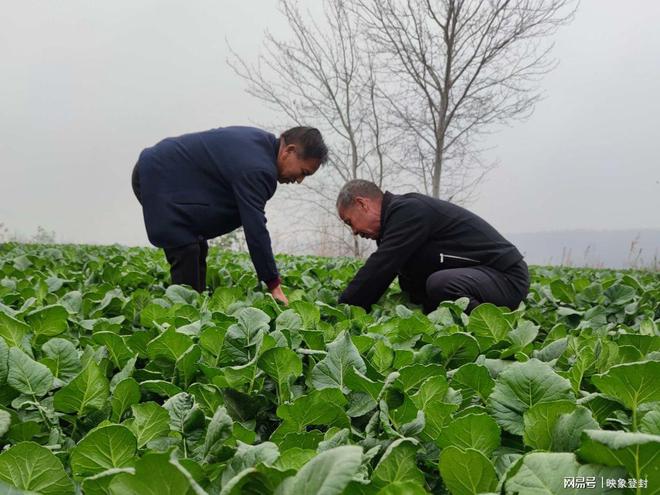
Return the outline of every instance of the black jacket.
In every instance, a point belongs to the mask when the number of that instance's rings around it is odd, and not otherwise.
[[[156,246],[166,248],[176,247],[215,237],[243,226],[249,251],[259,279],[268,283],[279,277],[274,259],[264,209],[267,200],[271,198],[277,187],[277,155],[280,141],[272,134],[252,127],[225,127],[166,139],[142,151],[137,165],[145,225],[150,242]]]
[[[477,215],[455,204],[416,193],[397,195],[386,192],[382,201],[380,234],[377,250],[370,256],[340,297],[339,302],[360,306],[368,310],[381,297],[395,277],[399,276],[400,288],[414,296],[424,295],[426,280],[430,274],[443,269],[485,265],[504,272],[523,258],[520,252],[488,223]]]

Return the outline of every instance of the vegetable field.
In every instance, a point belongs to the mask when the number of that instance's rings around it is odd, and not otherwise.
[[[371,314],[335,302],[359,265],[355,260],[302,257],[278,258],[290,305],[284,308],[259,289],[248,256],[211,251],[209,258],[210,293],[202,295],[180,286],[167,287],[168,267],[160,251],[137,248],[0,244],[0,494],[223,494],[367,495],[467,494],[660,493],[660,277],[653,273],[534,267],[531,291],[525,308],[512,312],[485,303],[468,316],[463,312],[466,301],[446,302],[427,317],[406,302],[395,285]]]

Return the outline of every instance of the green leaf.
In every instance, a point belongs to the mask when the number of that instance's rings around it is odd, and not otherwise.
[[[100,332],[95,332],[93,336],[94,342],[100,345],[104,345],[108,351],[109,355],[116,367],[121,368],[132,358],[134,354],[128,347],[125,342],[123,337],[115,333],[107,331],[102,331]]]
[[[608,299],[610,304],[616,306],[623,306],[627,304],[633,300],[636,294],[635,288],[629,286],[617,283],[607,288],[604,292],[605,297]]]
[[[443,402],[448,391],[449,387],[446,379],[443,375],[439,375],[428,378],[424,381],[417,392],[410,397],[418,410],[425,410],[430,403]]]
[[[416,458],[417,446],[415,442],[407,438],[396,440],[389,445],[374,470],[372,477],[372,481],[376,487],[383,487],[392,483],[403,482],[410,482],[420,486],[424,486],[424,475],[417,466]]]
[[[439,336],[433,340],[433,344],[440,349],[447,368],[451,369],[474,361],[479,354],[479,344],[476,338],[470,334],[462,332],[457,332],[452,334]]]
[[[170,300],[174,304],[194,304],[197,299],[199,295],[196,291],[180,285],[173,284],[173,285],[168,286],[165,293],[165,297]]]
[[[48,449],[33,442],[20,442],[0,455],[0,480],[4,481],[24,490],[28,490],[45,495],[66,495],[74,493],[74,485],[67,475],[59,459]]]
[[[297,471],[305,464],[318,454],[316,451],[311,449],[304,449],[299,447],[295,447],[284,451],[273,465],[279,469],[284,470],[292,469]]]
[[[592,376],[592,382],[600,391],[623,404],[635,413],[641,404],[660,401],[660,361],[646,361],[642,362],[628,363],[610,368],[606,373]]]
[[[54,394],[54,406],[56,410],[67,413],[75,413],[80,416],[84,416],[89,410],[100,410],[104,407],[109,396],[109,382],[97,364],[91,359],[87,366],[68,384]]]
[[[170,430],[168,411],[153,401],[134,405],[131,406],[134,419],[131,423],[127,425],[135,435],[137,440],[137,447],[141,448],[146,445],[149,441],[169,434]]]
[[[295,301],[290,304],[291,309],[300,315],[304,329],[311,330],[315,330],[320,320],[320,311],[317,306],[309,302],[303,301]]]
[[[425,427],[421,437],[426,441],[437,442],[441,434],[442,429],[451,421],[452,414],[459,408],[460,405],[433,401],[426,404],[424,411],[425,419]]]
[[[299,331],[304,328],[302,318],[292,309],[287,309],[280,314],[276,319],[276,330],[284,330]]]
[[[193,343],[192,339],[186,335],[178,333],[174,328],[168,328],[167,330],[149,342],[147,346],[147,352],[150,359],[155,360],[160,358],[168,361],[175,362],[184,354]]]
[[[264,334],[269,328],[270,317],[262,311],[255,308],[243,308],[236,314],[238,322],[229,326],[225,335],[221,355],[227,361],[226,364],[245,364],[253,360],[257,355],[263,341]]]
[[[399,375],[395,383],[397,387],[398,387],[405,392],[408,392],[416,389],[430,377],[445,376],[445,371],[442,366],[435,364],[429,364],[425,365],[417,364],[412,364],[414,365],[404,366],[398,370]]]
[[[69,314],[66,308],[60,305],[52,305],[43,307],[29,313],[26,317],[27,323],[32,327],[32,331],[37,335],[53,336],[58,335],[66,331],[68,327],[67,321]]]
[[[277,416],[284,420],[271,436],[271,441],[279,443],[284,436],[289,433],[300,433],[305,432],[308,426],[317,425],[329,426],[333,425],[342,427],[349,426],[348,419],[342,407],[346,402],[344,395],[337,389],[325,389],[321,390],[315,390],[304,396],[297,398],[293,403],[280,405],[277,409]]]
[[[211,462],[212,458],[216,455],[222,447],[225,441],[231,436],[233,423],[232,419],[227,413],[225,407],[219,406],[215,412],[208,426],[203,447],[202,455],[206,462]]]
[[[200,409],[196,406],[193,396],[185,392],[181,392],[167,400],[162,406],[169,412],[171,428],[182,433],[186,432],[188,426],[197,421],[197,417],[201,416],[202,421],[204,416]]]
[[[564,399],[573,399],[572,389],[569,381],[559,376],[546,364],[536,359],[532,359],[523,363],[515,363],[504,370],[498,377],[494,388],[488,400],[488,408],[491,415],[503,429],[513,434],[522,435],[524,431],[523,420],[523,414],[532,406],[538,403]]]
[[[258,464],[262,463],[267,465],[271,465],[279,458],[279,451],[277,445],[271,442],[265,442],[253,446],[238,442],[238,447],[236,452],[222,474],[222,486],[227,485],[231,479],[238,475],[243,470],[254,467]]]
[[[467,415],[456,418],[443,429],[441,434],[438,438],[438,445],[442,448],[453,446],[463,450],[471,449],[478,450],[487,457],[490,457],[496,448],[500,447],[500,429],[495,420],[485,414],[467,414]]]
[[[360,467],[362,458],[362,448],[357,446],[340,446],[319,454],[306,464],[295,476],[290,485],[289,490],[284,492],[299,495],[336,495],[341,494]]]
[[[559,417],[563,414],[572,413],[577,407],[574,401],[567,400],[557,400],[559,401],[543,402],[535,404],[524,412],[524,430],[523,439],[525,444],[535,449],[544,450],[551,450],[553,439],[553,429]]]
[[[287,348],[279,347],[268,350],[262,354],[258,361],[258,365],[263,371],[277,382],[280,387],[284,384],[288,384],[302,374],[302,362],[299,356],[293,351]]]
[[[54,377],[48,367],[35,361],[20,349],[12,346],[9,350],[9,369],[7,379],[7,383],[16,390],[27,395],[35,396],[39,397],[45,395],[52,388]]]
[[[371,362],[378,372],[384,374],[392,367],[394,359],[394,352],[390,346],[383,340],[378,340],[373,346],[370,360]]]
[[[376,495],[426,495],[428,494],[427,490],[423,487],[413,482],[397,482],[386,486],[379,490]]]
[[[582,443],[578,451],[578,456],[586,461],[611,466],[624,466],[630,477],[637,479],[647,479],[649,488],[657,491],[660,486],[660,436],[647,434],[618,431],[586,430],[583,435]]]
[[[192,382],[198,370],[198,366],[201,356],[201,349],[198,345],[192,344],[175,363],[175,367],[179,374],[182,383],[186,386]]]
[[[472,449],[462,450],[453,445],[442,450],[439,463],[440,474],[445,484],[453,495],[474,495],[483,492],[494,491],[497,485],[497,476],[492,462],[480,451]]]
[[[30,326],[25,323],[14,318],[6,314],[0,310],[0,337],[3,337],[6,342],[9,346],[17,347],[21,346],[24,338],[31,330]]]
[[[135,463],[135,474],[122,473],[115,476],[109,486],[109,495],[186,495],[194,493],[192,488],[190,475],[185,473],[170,460],[169,454],[147,453]]]
[[[596,429],[599,427],[598,423],[593,417],[590,410],[582,406],[578,406],[573,412],[559,416],[553,428],[551,450],[556,451],[572,452],[577,449],[580,444],[580,440],[582,432],[588,429]]]
[[[188,392],[195,397],[195,401],[204,411],[206,415],[210,417],[216,412],[217,408],[223,404],[223,399],[218,388],[214,385],[199,383],[195,383],[188,388]]]
[[[555,279],[550,284],[550,289],[554,297],[560,301],[567,304],[573,303],[575,299],[575,291],[573,287],[569,284],[559,279]]]
[[[220,495],[250,495],[273,494],[279,487],[283,481],[288,482],[286,478],[289,473],[285,473],[273,467],[263,464],[258,464],[257,466],[244,469],[231,479],[223,488],[220,492]]]
[[[0,385],[4,385],[7,379],[9,370],[9,362],[8,364],[9,356],[9,348],[4,339],[0,338]]]
[[[178,393],[182,392],[182,389],[176,385],[170,382],[162,380],[146,380],[140,382],[140,389],[144,392],[149,392],[164,397],[172,397]]]
[[[338,388],[348,394],[349,389],[345,385],[345,378],[349,370],[353,367],[361,373],[366,373],[366,366],[357,349],[352,342],[348,332],[341,332],[333,342],[327,345],[327,354],[325,358],[318,362],[312,371],[311,376],[312,384],[316,389],[333,388]]]
[[[484,350],[496,343],[506,339],[511,327],[509,320],[505,315],[505,310],[487,302],[486,304],[481,304],[474,309],[470,315],[467,330],[474,335],[479,343],[480,348]]]
[[[130,467],[125,468],[116,468],[110,469],[84,479],[81,485],[83,495],[109,495],[109,487],[115,476],[124,473],[134,474],[134,468]]]
[[[584,492],[584,489],[570,489],[564,488],[564,479],[594,477],[597,484],[598,494],[607,494],[622,493],[616,489],[612,490],[600,486],[601,479],[618,479],[625,476],[623,470],[590,464],[584,465],[579,464],[573,453],[550,453],[534,452],[525,455],[513,469],[513,475],[509,476],[504,485],[505,493],[549,495],[579,494]]]
[[[462,391],[463,396],[476,394],[485,404],[495,385],[495,381],[491,377],[486,367],[473,363],[467,363],[456,370],[451,379],[451,384],[452,388]]]
[[[4,495],[40,495],[39,493],[29,490],[24,490],[8,484],[0,480],[0,492]]]
[[[383,388],[384,383],[373,381],[358,371],[354,368],[349,368],[345,377],[345,383],[352,391],[365,393],[372,397],[375,401],[379,396]],[[392,373],[392,377],[398,377],[399,373]]]
[[[6,434],[9,429],[11,425],[11,417],[10,413],[4,410],[0,409],[0,437],[4,436]]]
[[[107,469],[133,466],[137,448],[137,442],[135,436],[127,427],[120,425],[108,425],[93,430],[84,437],[71,451],[70,463],[73,474],[77,479],[99,473]]]
[[[65,382],[68,382],[78,374],[82,369],[77,350],[73,343],[65,339],[59,338],[52,338],[42,345],[42,351],[46,357],[40,361],[47,366],[56,377]]]
[[[113,420],[119,422],[124,413],[131,405],[136,404],[140,401],[141,396],[139,384],[132,378],[126,378],[117,384],[113,392],[111,401],[112,415]]]
[[[502,352],[500,356],[503,359],[514,355],[519,352],[523,352],[537,337],[540,327],[527,320],[521,320],[517,327],[509,332],[507,339],[511,342],[511,346]]]
[[[660,410],[654,410],[645,414],[640,424],[640,432],[657,435],[660,435]]]

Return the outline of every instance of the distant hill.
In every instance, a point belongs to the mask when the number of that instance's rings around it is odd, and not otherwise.
[[[516,245],[525,256],[529,264],[580,266],[611,268],[651,268],[660,271],[660,229],[640,229],[636,230],[613,230],[609,231],[583,230],[572,230],[545,232],[506,234],[505,237]]]

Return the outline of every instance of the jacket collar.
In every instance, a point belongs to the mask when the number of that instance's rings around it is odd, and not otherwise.
[[[277,163],[277,161],[279,150],[280,142],[280,138],[273,135],[273,157],[274,163]]]
[[[384,191],[381,207],[380,226],[379,236],[377,242],[379,243],[383,236],[385,225],[385,220],[387,212],[394,195],[388,191]]]

